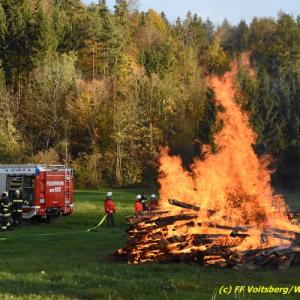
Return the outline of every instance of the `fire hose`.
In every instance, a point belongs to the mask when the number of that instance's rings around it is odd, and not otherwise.
[[[97,225],[90,228],[85,231],[88,232],[89,232],[101,226],[107,217],[108,214],[105,214],[103,218],[101,219]]]

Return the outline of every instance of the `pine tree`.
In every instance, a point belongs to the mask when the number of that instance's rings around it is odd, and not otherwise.
[[[164,11],[162,11],[160,15],[162,19],[169,28],[170,25],[166,15]]]
[[[128,8],[128,4],[126,0],[116,0],[116,3],[114,7],[115,11],[115,15],[117,16],[118,21],[121,26],[126,26],[128,22],[129,11]]]
[[[109,11],[104,7],[98,12],[102,18],[103,22],[102,32],[99,41],[103,44],[103,48],[102,52],[99,57],[100,59],[104,60],[106,66],[104,73],[109,74],[113,74],[120,58],[122,50],[123,43],[122,33],[119,28],[116,24],[113,18],[114,17],[110,15]],[[105,2],[102,1],[103,6]]]
[[[87,34],[86,30],[85,17],[85,12],[84,7],[80,0],[55,0],[56,20],[60,22],[60,26],[63,26],[64,30],[64,35],[62,39],[60,39],[60,43],[58,47],[60,52],[76,51],[83,47]]]
[[[248,47],[249,33],[249,29],[245,21],[243,20],[242,20],[237,27],[235,31],[235,38],[234,36],[235,42],[235,47],[236,51],[241,52],[242,52],[249,48]]]
[[[48,56],[52,55],[56,52],[58,45],[58,39],[52,25],[52,16],[45,13],[44,9],[40,0],[39,0],[36,9],[34,13],[34,22],[32,30],[33,39],[32,44],[32,50],[31,59],[34,66],[36,66],[44,59]]]
[[[28,0],[21,0],[17,2],[10,0],[2,0],[2,16],[4,11],[6,23],[6,33],[2,37],[2,43],[4,47],[0,51],[1,59],[3,64],[3,68],[6,76],[6,82],[17,91],[19,100],[21,97],[25,76],[33,67],[31,60],[31,52],[32,30],[33,19],[30,8],[30,4]]]
[[[130,28],[129,19],[129,9],[127,0],[116,0],[116,3],[114,7],[115,9],[115,17],[116,23],[115,21],[116,28],[119,33],[120,45],[121,43],[122,49],[128,41],[129,37],[129,26]]]

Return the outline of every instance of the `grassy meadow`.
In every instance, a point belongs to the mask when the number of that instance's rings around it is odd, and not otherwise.
[[[300,268],[292,267],[286,271],[276,271],[268,269],[256,271],[246,271],[212,268],[208,269],[198,265],[168,264],[129,265],[124,262],[114,262],[109,259],[110,254],[125,244],[126,238],[125,232],[126,226],[125,216],[132,213],[136,190],[114,190],[114,198],[117,205],[117,228],[109,229],[104,226],[95,232],[85,232],[86,229],[96,224],[103,214],[103,201],[106,191],[75,191],[75,211],[73,215],[61,218],[49,224],[45,223],[33,225],[25,225],[13,231],[0,233],[0,299],[130,299],[258,299],[299,299],[300,295],[285,296],[272,294],[268,295],[222,296],[216,294],[216,290],[223,285],[266,285],[281,286],[300,285]],[[300,207],[300,193],[290,192],[285,194],[288,202],[293,208]]]

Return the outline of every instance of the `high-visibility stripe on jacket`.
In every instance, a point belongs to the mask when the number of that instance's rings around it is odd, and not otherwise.
[[[23,201],[25,200],[18,198],[16,198],[12,200],[12,208],[13,212],[22,213],[22,207],[26,202],[27,201]]]

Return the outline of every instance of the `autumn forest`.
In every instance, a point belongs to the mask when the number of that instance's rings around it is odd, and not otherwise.
[[[232,61],[237,60],[242,52],[249,52],[256,76],[252,76],[241,66],[235,81],[239,89],[235,99],[249,115],[251,125],[257,135],[257,142],[253,147],[259,156],[272,155],[273,182],[279,187],[295,187],[300,179],[300,18],[279,11],[277,19],[267,18],[254,18],[250,24],[242,20],[234,26],[225,19],[222,24],[216,24],[188,11],[184,19],[177,18],[176,22],[168,20],[164,13],[151,10],[144,12],[140,11],[136,1],[117,0],[113,10],[109,10],[105,0],[101,0],[96,4],[85,5],[79,0],[0,0],[0,163],[60,163],[70,165],[74,168],[77,187],[134,186],[150,186],[156,183],[160,146],[168,145],[172,154],[181,155],[187,168],[195,156],[201,156],[205,145],[210,145],[213,151],[218,151],[213,136],[223,127],[216,115],[225,108],[215,103],[215,96],[206,79],[211,75],[221,75],[229,69]]]

